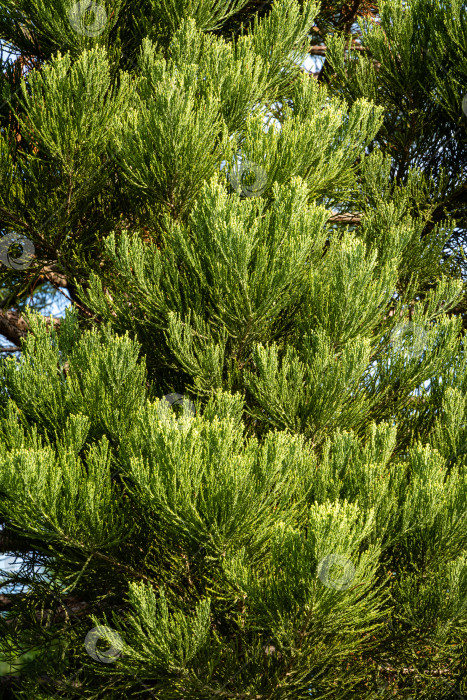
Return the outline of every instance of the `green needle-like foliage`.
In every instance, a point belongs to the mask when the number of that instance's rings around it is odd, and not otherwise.
[[[464,336],[465,284],[461,241],[466,229],[466,116],[461,93],[467,84],[465,3],[412,0],[334,5],[306,0],[145,0],[86,3],[0,0],[0,41],[20,52],[22,60],[0,72],[0,329],[21,351],[0,361],[0,552],[19,555],[19,568],[0,572],[0,659],[18,672],[0,676],[0,695],[8,700],[57,698],[191,700],[293,700],[464,697],[466,687],[467,579],[467,365]],[[58,322],[27,309],[27,299],[42,299],[45,283],[67,291],[73,305]],[[316,77],[301,68],[311,44],[325,56],[325,67]],[[22,269],[26,239],[35,252]]]

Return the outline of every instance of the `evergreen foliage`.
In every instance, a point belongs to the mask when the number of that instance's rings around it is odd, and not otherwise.
[[[4,236],[21,234],[34,243],[35,257],[25,269],[2,265],[2,308],[24,314],[20,356],[0,359],[0,551],[21,554],[20,571],[0,576],[0,591],[11,599],[0,621],[0,652],[12,661],[26,651],[34,652],[4,687],[7,698],[126,698],[189,699],[452,698],[467,695],[467,530],[465,520],[467,493],[467,361],[463,334],[465,293],[460,242],[466,227],[466,113],[460,88],[467,83],[465,2],[384,0],[377,8],[302,1],[158,0],[88,3],[0,0],[0,38],[28,58],[28,72],[9,67],[0,76],[0,225]],[[57,325],[25,307],[26,297],[63,279],[74,305]],[[300,68],[311,41],[321,36],[326,42],[326,63],[317,80]],[[10,259],[21,260],[21,251],[10,249]],[[11,594],[6,585],[28,587]]]

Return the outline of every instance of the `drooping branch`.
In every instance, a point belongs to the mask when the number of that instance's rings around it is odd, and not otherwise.
[[[0,532],[0,554],[13,553],[23,553],[32,551],[35,547],[28,538],[10,530],[4,525]]]
[[[14,225],[18,226],[22,229],[29,230],[31,229],[30,225],[23,219],[13,212],[0,206],[0,214],[5,221]]]
[[[79,600],[78,596],[68,596],[63,599],[63,604],[56,607],[55,610],[49,609],[35,612],[36,619],[41,622],[49,621],[51,617],[54,623],[58,622],[70,616],[70,612],[74,616],[82,615],[89,606],[88,602]],[[27,594],[2,595],[0,597],[0,610],[7,611],[19,600],[19,597],[25,598]],[[15,616],[7,619],[5,624],[10,624],[18,618]]]

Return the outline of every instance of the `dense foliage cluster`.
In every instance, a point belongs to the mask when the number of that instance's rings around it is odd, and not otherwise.
[[[21,569],[0,577],[0,654],[20,669],[2,678],[4,696],[18,700],[51,698],[192,700],[235,699],[455,698],[467,693],[467,357],[464,350],[465,286],[462,243],[467,227],[467,9],[461,0],[422,0],[317,4],[314,0],[105,0],[96,3],[43,0],[0,0],[0,39],[20,57],[2,63],[0,75],[0,330],[19,351],[0,362],[0,551],[21,555]],[[73,307],[55,323],[27,308],[28,299],[42,300],[53,291],[67,290]],[[317,73],[302,65],[308,54],[323,57]]]

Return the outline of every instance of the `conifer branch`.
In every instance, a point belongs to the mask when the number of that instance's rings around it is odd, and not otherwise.
[[[0,310],[0,334],[4,335],[9,341],[13,342],[16,346],[20,346],[22,340],[26,337],[28,325],[26,321],[16,312],[12,311],[4,312]]]
[[[92,555],[118,568],[123,570],[140,579],[157,586],[157,582],[144,574],[135,570],[131,567],[120,562],[113,557],[109,556],[97,551],[93,550]],[[63,533],[61,533],[61,537],[67,542],[68,542],[73,546],[85,550],[87,547],[82,543],[74,540]]]
[[[359,224],[361,223],[362,217],[364,215],[357,213],[344,213],[342,214],[338,214],[331,216],[328,220],[329,222],[336,223]]]
[[[3,362],[0,395],[0,481],[5,521],[20,532],[0,531],[0,549],[25,560],[4,582],[32,587],[29,594],[0,594],[0,609],[10,614],[7,647],[13,652],[42,644],[50,663],[31,665],[24,677],[1,679],[1,691],[31,696],[130,696],[139,680],[126,663],[107,675],[89,662],[82,685],[74,673],[84,640],[76,635],[94,617],[125,611],[125,637],[149,697],[153,686],[162,700],[178,694],[246,699],[260,687],[258,698],[344,692],[367,697],[373,668],[376,683],[390,675],[401,698],[417,686],[424,697],[434,697],[447,672],[462,682],[462,641],[467,567],[464,519],[467,424],[467,370],[459,316],[466,315],[460,272],[463,255],[446,253],[465,229],[465,100],[458,95],[467,75],[461,49],[467,41],[458,4],[387,2],[383,14],[371,1],[231,0],[239,9],[213,32],[207,29],[215,2],[155,2],[150,24],[165,34],[160,44],[139,20],[145,8],[136,0],[131,18],[120,0],[86,18],[51,11],[47,2],[0,14],[1,36],[26,53],[41,45],[41,65],[30,65],[23,96],[14,97],[24,61],[4,75],[4,92],[12,109],[0,154],[1,223],[25,233],[37,247],[37,260],[21,277],[7,271],[0,325],[11,339],[0,355],[23,349],[25,362]],[[22,317],[17,301],[49,285],[72,299],[71,313],[61,320],[59,349],[44,324]],[[204,399],[195,421],[166,420],[156,399],[192,388]],[[218,167],[237,158],[267,175],[264,191],[238,176],[229,182],[241,196],[232,196]],[[321,562],[360,552],[340,579],[328,579]],[[214,556],[205,550],[196,566],[184,545],[215,538]],[[32,578],[38,561],[49,561],[50,581]],[[53,622],[65,650],[59,669],[55,662]],[[321,67],[317,75],[298,65],[308,53]],[[437,82],[430,50],[449,68]],[[112,595],[131,590],[131,612]],[[265,130],[263,108],[282,128]],[[141,60],[120,72],[125,53]],[[378,621],[393,620],[391,642]],[[24,343],[31,321],[38,342]],[[91,27],[101,37],[94,44],[85,38]],[[132,488],[114,492],[115,477]]]
[[[29,329],[29,325],[25,319],[17,312],[13,311],[9,311],[5,312],[0,309],[0,334],[5,336],[8,340],[12,342],[21,350],[21,342],[26,336]],[[60,327],[61,319],[52,319],[55,330],[56,330]],[[46,321],[46,325],[50,326],[51,321],[49,317]]]

